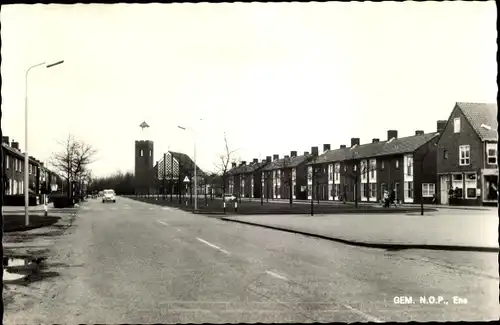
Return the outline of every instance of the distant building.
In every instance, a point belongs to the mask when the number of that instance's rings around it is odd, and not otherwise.
[[[194,162],[187,154],[171,151],[167,151],[159,161],[155,164],[154,171],[158,192],[168,194],[177,194],[179,193],[184,194],[189,191],[194,184]],[[198,194],[205,194],[205,187],[204,189],[206,175],[204,171],[202,171],[197,165],[197,176]],[[185,182],[186,178],[190,182]]]

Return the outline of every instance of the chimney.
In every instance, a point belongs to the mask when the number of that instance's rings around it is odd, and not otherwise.
[[[290,153],[290,157],[296,157],[297,155],[297,151],[291,151]]]
[[[269,164],[272,160],[272,157],[270,156],[266,156],[266,160]]]
[[[263,158],[262,163],[266,163],[267,161],[268,160],[264,159]]]
[[[424,131],[422,130],[416,130],[415,133],[416,136],[421,135],[425,134],[424,133]]]
[[[304,153],[304,157],[305,156],[309,155],[309,152],[305,151]]]
[[[324,144],[323,147],[323,152],[330,150],[330,144]]]
[[[19,143],[14,141],[12,141],[11,146],[14,150],[15,149],[19,150]]]
[[[387,133],[387,140],[389,140],[393,138],[397,139],[398,135],[398,134],[397,130],[388,130]]]
[[[2,136],[2,143],[8,145],[9,145],[10,141],[9,143],[9,137],[7,136]]]
[[[246,161],[242,161],[241,164],[243,166],[247,165],[246,164]]]
[[[253,161],[253,163],[258,163],[258,159],[256,158],[254,158]]]
[[[373,138],[372,141],[372,143],[378,143],[380,140],[377,138]]]
[[[237,166],[236,162],[232,162],[232,168],[235,168]]]
[[[438,120],[437,123],[437,133],[438,131],[441,135],[443,133],[447,123],[447,120]]]
[[[316,156],[318,155],[318,147],[316,146],[312,147],[311,148],[311,153]]]
[[[279,155],[278,154],[274,154],[273,157],[273,161],[278,160],[279,159]]]
[[[340,145],[340,149],[345,149],[346,147],[346,145]]]
[[[359,147],[360,143],[360,139],[358,138],[351,138],[351,147],[355,147],[353,146],[358,145]]]
[[[287,159],[290,157],[287,155],[285,155],[284,158]]]

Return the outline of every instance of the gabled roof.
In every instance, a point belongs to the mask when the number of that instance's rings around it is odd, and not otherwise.
[[[457,102],[456,105],[462,112],[469,122],[475,131],[482,140],[498,140],[498,128],[497,113],[498,109],[496,103],[477,103],[461,102]],[[486,125],[489,129],[482,126],[482,125]]]
[[[3,149],[7,151],[13,155],[23,160],[24,160],[24,153],[16,149],[15,149],[8,145],[4,143],[2,143],[2,145]],[[40,165],[40,162],[33,158],[34,157],[29,156],[29,161],[33,164]]]
[[[237,174],[241,173],[242,167],[244,166],[235,166],[228,170],[228,175],[237,175]]]
[[[306,162],[314,156],[310,154],[308,155],[304,155],[291,157],[287,158],[283,158],[273,161],[269,164],[262,168],[262,171],[268,171],[281,169],[286,168],[294,168]]]
[[[240,173],[252,173],[260,169],[268,164],[267,162],[258,162],[256,163],[251,163],[248,165],[242,166]]]
[[[178,161],[179,165],[180,168],[185,171],[186,170],[193,170],[195,165],[193,160],[186,154],[177,152],[169,151],[170,154]],[[204,176],[206,175],[204,171],[197,165],[197,176]]]
[[[439,135],[438,133],[429,133],[427,134],[417,135],[395,139],[391,141],[385,141],[360,145],[353,148],[344,148],[327,151],[308,165],[348,160],[372,158],[392,155],[409,153],[413,152],[423,145]]]

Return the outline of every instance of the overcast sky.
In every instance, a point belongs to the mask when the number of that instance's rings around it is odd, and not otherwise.
[[[496,73],[496,4],[491,2],[388,2],[304,3],[97,5],[17,5],[1,6],[2,62],[2,133],[19,142],[24,150],[24,79],[26,68],[37,63],[64,60],[64,64],[50,69],[36,68],[29,73],[29,154],[46,161],[58,147],[57,142],[71,133],[99,149],[98,159],[92,166],[95,175],[103,175],[117,171],[134,171],[134,140],[146,137],[155,142],[155,161],[168,149],[193,154],[193,138],[190,133],[178,129],[177,125],[192,126],[197,132],[197,158],[202,169],[211,170],[224,148],[223,135],[226,131],[230,149],[237,149],[241,160],[263,159],[268,155],[310,151],[312,146],[350,144],[350,137],[359,137],[364,144],[374,138],[386,139],[387,129],[397,129],[400,137],[413,134],[418,129],[433,133],[438,119],[447,119],[456,101],[496,102]],[[138,124],[146,122],[152,127],[142,134]]]

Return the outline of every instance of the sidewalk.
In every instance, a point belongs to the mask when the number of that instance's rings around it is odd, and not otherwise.
[[[300,215],[287,215],[275,216],[264,215],[221,217],[222,220],[237,222],[270,228],[328,239],[354,245],[378,248],[408,249],[413,248],[441,250],[488,251],[498,251],[498,217],[496,213],[471,211],[470,213],[456,214],[450,211],[427,212],[423,217],[419,213],[397,214],[357,215],[349,214],[308,216]]]
[[[471,206],[454,206],[434,204],[424,204],[424,208],[437,209],[451,209],[468,210],[491,211],[497,211],[498,207]],[[321,205],[325,204],[342,205],[345,203],[337,201],[326,201],[320,200],[319,203]],[[358,201],[359,206],[363,205],[380,206],[381,203],[375,202]],[[269,199],[268,203],[285,203],[289,202],[289,199]],[[310,204],[311,200],[298,200],[294,199],[293,202],[295,204]],[[407,203],[400,205],[403,207],[420,207],[420,204]],[[347,200],[345,204],[355,205],[355,203]],[[260,201],[260,199],[256,198],[252,198],[251,201]],[[241,201],[249,200],[249,198],[242,198]],[[317,204],[318,200],[314,200],[314,204]],[[266,199],[264,199],[264,202],[267,202]]]
[[[2,208],[2,212],[5,213],[11,213],[22,212],[26,211],[24,206],[3,206]],[[44,212],[44,206],[42,203],[41,205],[31,206],[28,207],[28,211],[31,212]],[[54,209],[53,204],[49,203],[47,207],[49,211],[53,209]]]

